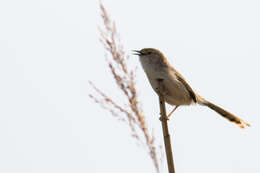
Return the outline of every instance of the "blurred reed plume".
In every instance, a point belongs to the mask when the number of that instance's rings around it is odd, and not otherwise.
[[[138,99],[138,97],[135,85],[135,81],[134,70],[127,65],[128,57],[125,53],[123,46],[120,42],[119,36],[114,22],[110,18],[105,8],[101,2],[100,4],[100,8],[104,26],[100,30],[100,40],[109,56],[108,55],[107,60],[108,66],[113,77],[115,82],[126,101],[126,103],[121,104],[121,101],[114,100],[99,89],[90,81],[90,84],[96,92],[95,96],[91,94],[89,96],[97,103],[103,108],[109,111],[113,115],[119,119],[127,123],[127,124],[131,130],[132,135],[139,143],[144,143],[152,160],[156,170],[159,173],[159,165],[158,158],[157,149],[159,149],[155,143],[154,137],[148,128],[140,105]]]

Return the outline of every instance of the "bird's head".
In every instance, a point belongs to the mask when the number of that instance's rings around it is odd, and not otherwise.
[[[140,50],[133,50],[134,54],[134,55],[138,55],[140,58],[145,57],[155,58],[158,57],[163,57],[163,55],[159,50],[152,48],[144,48]]]

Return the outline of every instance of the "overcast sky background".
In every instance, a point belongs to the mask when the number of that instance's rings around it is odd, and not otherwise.
[[[99,34],[97,26],[102,24],[98,1],[84,0],[1,0],[0,5],[0,172],[7,173],[68,173],[75,172],[80,173],[123,172],[127,173],[140,172],[156,172],[151,161],[143,147],[138,145],[129,134],[129,129],[93,102],[87,95],[93,92],[87,81],[92,80],[100,89],[111,95],[118,95],[118,90],[114,85],[104,58],[104,50],[99,41]],[[154,47],[163,51],[171,63],[185,77],[192,87],[204,97],[230,111],[250,123],[252,127],[242,130],[207,108],[198,106],[182,107],[177,110],[169,123],[172,139],[176,173],[195,172],[210,173],[260,173],[260,167],[260,126],[259,105],[260,43],[259,0],[226,0],[210,1],[204,0],[162,1],[154,0],[132,1],[104,0],[105,7],[115,22],[128,55],[132,49],[140,49],[146,47]],[[133,64],[138,67],[137,76],[137,86],[144,111],[150,126],[154,130],[158,143],[162,143],[161,128],[158,120],[159,114],[158,98],[151,88],[143,72],[136,56],[130,56]],[[162,172],[167,172],[167,168],[163,165]],[[172,108],[168,106],[168,111]]]

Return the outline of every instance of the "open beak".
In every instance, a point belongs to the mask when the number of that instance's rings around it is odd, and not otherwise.
[[[137,55],[139,56],[142,55],[141,51],[137,50],[131,50],[135,53],[132,54]]]

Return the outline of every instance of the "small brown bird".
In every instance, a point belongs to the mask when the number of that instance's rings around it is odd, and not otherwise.
[[[159,50],[152,48],[145,48],[139,51],[134,49],[135,55],[140,56],[140,61],[152,87],[156,93],[161,93],[164,97],[166,102],[171,105],[174,105],[175,107],[168,116],[169,117],[179,106],[184,105],[189,105],[193,103],[201,105],[206,106],[217,112],[225,118],[236,124],[241,128],[243,128],[246,126],[250,126],[249,124],[227,111],[203,98],[195,92],[193,90],[180,73],[177,72],[170,64],[167,59]],[[160,87],[158,86],[160,82]]]

